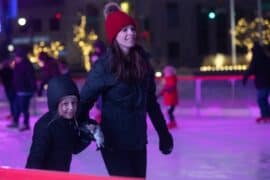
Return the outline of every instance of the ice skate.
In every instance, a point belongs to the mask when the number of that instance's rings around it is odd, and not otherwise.
[[[256,122],[259,123],[268,123],[269,122],[270,124],[270,117],[260,117],[256,119]]]
[[[7,125],[8,128],[18,128],[18,123],[16,123],[12,122],[12,123]]]
[[[23,125],[23,126],[19,128],[19,130],[20,132],[30,130],[30,129],[29,125]]]

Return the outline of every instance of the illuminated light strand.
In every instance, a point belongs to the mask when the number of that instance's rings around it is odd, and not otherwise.
[[[45,43],[45,42],[42,41],[37,44],[34,44],[31,53],[28,53],[28,57],[32,63],[36,63],[40,66],[42,66],[42,64],[38,58],[38,57],[41,52],[44,52],[49,53],[47,54],[55,59],[58,59],[59,57],[60,52],[64,50],[64,46],[58,41],[54,41],[50,43],[51,44],[47,46]]]
[[[236,40],[236,45],[240,47],[244,47],[247,49],[247,53],[242,57],[245,60],[242,60],[242,64],[238,65],[225,65],[225,63],[229,58],[225,58],[225,62],[223,58],[218,54],[214,57],[212,57],[208,58],[204,64],[200,67],[200,71],[206,72],[211,71],[242,71],[246,70],[252,58],[252,53],[251,49],[253,48],[255,42],[259,41],[261,38],[261,42],[265,45],[269,45],[270,43],[270,21],[266,19],[260,18],[255,18],[253,21],[249,22],[246,19],[242,18],[237,22],[237,24],[235,28],[231,33],[235,34]],[[259,30],[259,26],[261,26],[261,33],[257,30]]]
[[[92,30],[88,33],[86,31],[86,16],[81,16],[81,20],[79,25],[75,25],[73,30],[74,36],[73,40],[74,42],[80,49],[82,56],[85,70],[88,71],[91,69],[91,66],[89,54],[93,51],[93,43],[98,39],[98,35]]]

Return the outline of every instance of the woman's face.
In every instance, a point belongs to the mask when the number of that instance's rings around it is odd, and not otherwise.
[[[72,95],[70,96],[65,96],[60,102],[58,106],[58,114],[62,117],[66,119],[70,119],[74,118],[75,114],[77,110],[77,108],[78,100],[76,96]]]
[[[136,30],[134,26],[133,25],[129,25],[125,27],[117,34],[116,39],[117,43],[118,43],[120,48],[124,51],[124,53],[129,51],[129,49],[133,47],[135,45],[136,39]]]

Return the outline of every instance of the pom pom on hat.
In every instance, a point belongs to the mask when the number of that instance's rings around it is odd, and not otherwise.
[[[104,8],[103,12],[105,19],[106,19],[109,14],[113,12],[120,11],[121,11],[121,9],[117,3],[115,2],[110,2],[108,3],[104,6]]]
[[[136,27],[136,23],[134,19],[132,17],[125,13],[121,11],[119,6],[115,3],[111,2],[111,3],[106,4],[104,8],[104,15],[106,19],[105,20],[105,30],[107,39],[110,45],[114,39],[121,30],[121,29],[125,27],[125,26],[132,25]]]

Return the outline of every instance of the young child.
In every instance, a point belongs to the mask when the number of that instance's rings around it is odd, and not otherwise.
[[[50,170],[69,171],[72,158],[72,154],[77,154],[86,148],[92,140],[91,135],[80,130],[77,122],[75,116],[77,109],[79,98],[79,92],[74,82],[66,76],[59,76],[49,81],[47,94],[49,111],[40,118],[35,124],[30,152],[27,160],[26,167],[27,168]],[[90,125],[94,128],[96,125]]]
[[[163,71],[163,87],[159,95],[159,96],[163,96],[164,104],[168,106],[169,107],[167,112],[169,117],[169,122],[167,125],[169,129],[173,128],[177,127],[177,126],[174,115],[174,111],[175,107],[178,103],[178,99],[177,82],[177,78],[175,68],[171,66],[165,66],[164,70]]]

